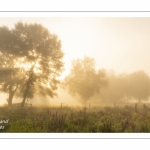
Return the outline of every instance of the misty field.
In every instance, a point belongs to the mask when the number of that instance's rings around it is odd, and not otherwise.
[[[30,107],[20,108],[16,107],[12,108],[4,107],[0,107],[0,132],[9,133],[23,132],[24,133],[121,133],[128,132],[126,133],[143,132],[150,132],[150,108],[144,104],[137,105],[136,103],[132,105],[128,106],[100,107],[87,107],[89,108],[83,107],[48,107],[50,108],[42,107]]]
[[[26,132],[30,133],[34,132],[53,133],[53,132],[60,133],[79,132],[77,133],[130,132],[150,132],[150,81],[149,63],[149,43],[143,43],[136,48],[137,44],[147,40],[142,39],[150,39],[146,36],[150,28],[146,31],[144,26],[143,36],[140,42],[135,42],[136,37],[130,37],[132,32],[129,32],[128,37],[126,35],[127,32],[122,32],[120,36],[116,36],[118,31],[113,35],[110,29],[110,40],[109,34],[103,37],[98,24],[98,31],[94,30],[98,21],[101,25],[101,19],[98,19],[93,27],[91,25],[86,32],[82,32],[83,27],[73,26],[78,27],[76,37],[71,38],[72,32],[69,31],[69,26],[65,26],[65,36],[69,35],[68,41],[66,38],[59,39],[60,34],[49,31],[49,28],[44,27],[40,20],[34,23],[24,23],[21,21],[15,23],[11,29],[8,24],[0,26],[0,94],[1,96],[0,105],[7,104],[0,108],[0,132]],[[138,22],[141,28],[141,20],[133,25],[134,35],[141,35],[141,29],[135,30]],[[79,25],[84,19],[74,21]],[[143,46],[148,45],[147,50],[143,52]],[[86,24],[93,23],[94,20],[89,20]],[[121,28],[124,30],[126,26],[120,26],[119,33]],[[109,31],[110,27],[109,25],[104,31]],[[92,32],[93,37],[89,33],[89,28]],[[132,20],[128,20],[126,25],[129,26],[128,24]],[[80,42],[72,43],[75,39]],[[115,23],[119,25],[123,21]],[[88,46],[92,40],[93,44]],[[70,105],[81,105],[75,107]],[[94,35],[100,32],[99,36]],[[38,106],[48,106],[46,107],[35,107]],[[103,31],[103,25],[100,29]],[[86,37],[92,37],[86,40]],[[60,105],[55,107],[51,105]],[[58,28],[57,24],[53,24]],[[81,36],[85,34],[85,38]],[[129,42],[125,42],[127,38]],[[15,105],[18,101],[19,105]],[[130,47],[125,47],[126,44]],[[77,46],[74,50],[75,44]],[[119,49],[116,51],[117,46]],[[139,57],[136,56],[140,53]],[[96,65],[96,59],[98,63]],[[103,104],[109,104],[107,106]],[[65,41],[67,41],[65,46]]]

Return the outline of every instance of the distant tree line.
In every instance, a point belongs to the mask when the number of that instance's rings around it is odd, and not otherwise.
[[[72,62],[70,73],[64,80],[63,84],[62,82],[62,87],[63,87],[69,91],[73,96],[77,96],[78,98],[82,103],[82,104],[86,104],[91,99],[100,100],[94,102],[98,103],[100,102],[105,103],[115,103],[128,102],[132,100],[133,99],[137,100],[140,102],[143,100],[148,100],[150,95],[150,78],[144,71],[140,71],[134,72],[130,74],[126,74],[116,75],[115,72],[109,72],[103,69],[96,70],[95,67],[95,62],[93,58],[88,57],[84,57],[84,59],[77,59],[73,61]]]
[[[103,89],[101,92],[100,98],[105,102],[118,102],[116,103],[123,102],[130,102],[133,100],[135,100],[139,102],[139,103],[143,100],[145,101],[149,100],[150,94],[150,77],[143,71],[139,71],[128,74],[123,74],[117,75],[114,73],[112,73],[108,74],[109,85],[107,89]]]

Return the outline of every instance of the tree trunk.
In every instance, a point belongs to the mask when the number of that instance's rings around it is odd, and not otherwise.
[[[24,97],[22,103],[21,102],[21,107],[24,107],[26,99],[26,97]]]
[[[24,107],[27,96],[28,91],[28,87],[27,85],[26,90],[24,94],[23,101],[22,99],[21,107]]]
[[[9,87],[9,94],[8,103],[8,107],[12,107],[12,102],[14,94],[16,91],[18,87],[18,84],[14,90],[13,92],[13,86],[11,84]]]
[[[33,68],[31,71],[31,74],[30,74],[26,84],[26,88],[24,93],[23,98],[21,105],[21,107],[24,107],[26,99],[27,99],[28,92],[30,87],[30,85],[32,81],[33,73]]]
[[[30,77],[29,78],[27,82],[26,88],[24,93],[23,98],[21,105],[21,107],[24,107],[27,96],[28,91],[29,89]]]
[[[8,103],[8,107],[12,107],[12,103],[13,95],[12,93],[9,93]]]

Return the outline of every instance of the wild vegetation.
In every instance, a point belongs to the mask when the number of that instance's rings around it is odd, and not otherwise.
[[[39,132],[46,133],[99,133],[120,133],[125,132],[129,133],[140,132],[150,132],[150,108],[145,105],[135,106],[137,105],[129,105],[131,106],[101,107],[92,107],[88,108],[84,107],[54,107],[46,108],[30,107],[22,109],[15,108],[13,109],[9,109],[5,107],[0,107],[0,117],[3,121],[9,119],[8,123],[1,123],[1,126],[4,126],[4,130],[0,130],[0,132],[26,132],[31,133],[35,132],[35,133]]]

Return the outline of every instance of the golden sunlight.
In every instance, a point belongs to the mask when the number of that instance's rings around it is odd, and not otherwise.
[[[28,62],[25,63],[22,61],[23,62],[19,61],[17,62],[16,63],[16,67],[20,67],[24,69],[25,71],[29,71],[33,65],[34,65],[34,69],[33,70],[36,74],[37,72],[37,74],[42,72],[40,68],[40,65],[37,61],[35,65],[34,64],[33,62],[31,63],[26,63]],[[22,60],[23,60],[23,59],[22,58]]]

